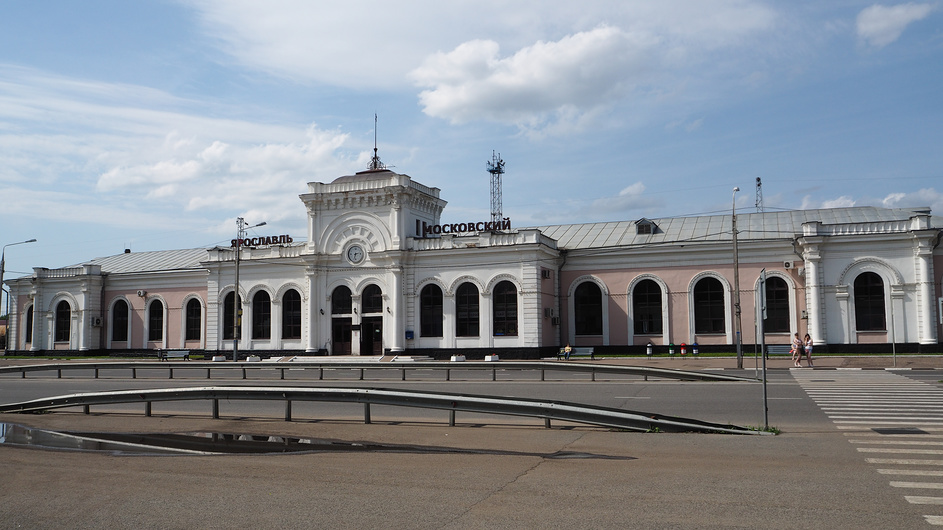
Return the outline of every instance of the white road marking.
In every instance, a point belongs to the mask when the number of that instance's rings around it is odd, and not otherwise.
[[[886,371],[836,373],[827,380],[819,374],[797,370],[791,373],[809,396],[838,429],[848,431],[843,433],[859,453],[897,455],[943,455],[943,427],[943,391],[929,384]],[[943,459],[895,458],[868,458],[864,460],[869,464],[889,465],[906,467],[876,469],[880,475],[899,477],[943,477]],[[925,482],[893,480],[888,483],[893,488],[918,490],[943,490],[943,482]],[[910,504],[943,506],[943,497],[904,495]],[[943,515],[924,514],[925,521],[930,525],[943,526]]]

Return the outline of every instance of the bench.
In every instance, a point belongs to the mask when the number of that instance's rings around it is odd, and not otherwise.
[[[766,346],[766,352],[767,358],[771,355],[787,355],[791,354],[792,350],[792,346],[788,344],[772,344]]]
[[[190,350],[157,350],[158,359],[161,361],[166,361],[172,359],[181,359],[189,361],[190,359]]]
[[[568,357],[581,356],[588,356],[594,360],[594,347],[571,347],[571,351]],[[562,358],[566,358],[565,348],[560,348],[560,349],[557,355],[557,360]]]

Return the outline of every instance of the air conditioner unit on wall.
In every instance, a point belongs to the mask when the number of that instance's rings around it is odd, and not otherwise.
[[[794,266],[794,262],[792,261],[784,261],[783,266],[786,269],[792,269]]]
[[[541,272],[541,278],[544,279],[550,279],[551,277],[551,270],[549,269],[542,269]]]
[[[102,324],[102,318],[100,317],[92,317],[90,318],[91,324],[91,326],[96,327],[100,327]]]
[[[544,308],[544,317],[550,318],[549,317],[554,317],[554,309],[552,308],[546,307],[548,308]]]
[[[138,290],[137,292],[137,296],[142,297],[146,296],[147,292],[144,290]]]
[[[555,326],[558,326],[560,323],[560,318],[558,317],[552,317],[551,320],[551,324]]]

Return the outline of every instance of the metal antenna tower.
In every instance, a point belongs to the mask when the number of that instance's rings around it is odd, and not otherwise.
[[[491,219],[493,223],[501,222],[503,217],[502,208],[502,188],[501,177],[504,173],[505,162],[500,158],[500,154],[497,154],[493,151],[492,161],[487,162],[487,169],[491,176]]]
[[[764,211],[762,191],[762,185],[761,178],[757,176],[756,181],[756,193],[755,208],[758,213],[763,213]]]

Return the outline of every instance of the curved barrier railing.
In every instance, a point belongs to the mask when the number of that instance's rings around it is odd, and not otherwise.
[[[151,416],[153,402],[192,400],[210,400],[213,404],[213,419],[219,419],[219,400],[279,400],[285,402],[285,421],[292,421],[291,407],[292,401],[314,401],[364,403],[364,423],[371,423],[371,404],[446,410],[450,412],[449,426],[454,426],[456,411],[544,418],[546,427],[550,428],[552,420],[572,422],[637,431],[694,432],[740,434],[760,434],[764,432],[731,425],[724,425],[677,417],[567,402],[560,402],[521,398],[505,398],[465,394],[361,388],[291,388],[269,387],[201,387],[199,388],[131,390],[73,394],[0,405],[0,413],[29,413],[81,406],[87,414],[91,406],[131,403],[145,403],[145,416]]]
[[[253,371],[274,370],[280,372],[280,379],[286,379],[286,371],[302,369],[319,371],[318,380],[324,380],[325,370],[350,370],[359,371],[359,379],[364,381],[367,371],[381,371],[398,370],[401,374],[401,380],[405,381],[407,372],[411,370],[427,370],[443,371],[445,380],[451,380],[451,371],[490,371],[494,382],[499,371],[505,374],[516,371],[540,371],[540,381],[546,381],[546,372],[572,372],[588,374],[591,380],[595,382],[597,374],[650,377],[668,379],[706,381],[757,382],[757,379],[712,372],[703,372],[644,367],[583,363],[503,361],[499,362],[468,362],[416,361],[387,363],[341,362],[303,362],[283,363],[174,361],[166,362],[141,361],[107,362],[84,362],[74,362],[0,367],[0,375],[20,373],[22,378],[26,378],[28,373],[55,371],[60,379],[63,372],[94,371],[94,378],[99,378],[100,370],[128,370],[133,378],[137,378],[139,370],[166,369],[170,379],[174,378],[175,371],[188,370],[205,370],[205,379],[211,379],[212,371],[241,371],[241,379],[248,379],[248,374]]]

